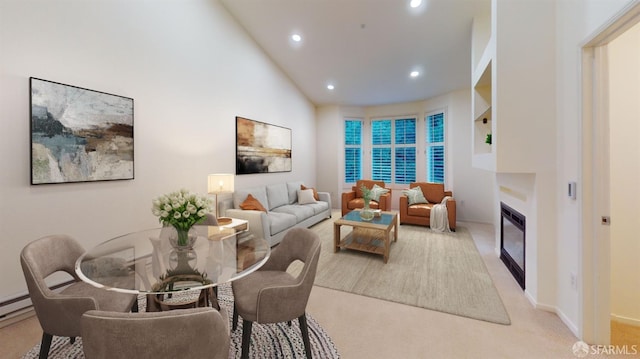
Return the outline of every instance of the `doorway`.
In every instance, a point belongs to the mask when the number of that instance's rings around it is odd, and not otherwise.
[[[624,63],[621,59],[617,41],[640,24],[640,5],[635,5],[587,43],[583,48],[582,66],[583,70],[582,84],[583,92],[582,150],[583,155],[582,170],[584,197],[582,212],[582,231],[583,235],[582,256],[583,289],[581,294],[582,312],[582,335],[585,341],[590,343],[609,344],[611,339],[611,327],[612,309],[621,310],[620,300],[615,296],[620,295],[620,285],[612,280],[612,274],[616,280],[621,279],[618,264],[624,260],[620,253],[620,239],[624,240],[621,229],[630,224],[626,211],[618,210],[624,206],[633,205],[639,201],[620,202],[620,156],[624,148],[620,128],[629,124],[621,123],[620,108],[622,101],[620,97],[627,93],[619,91],[620,80],[615,71],[610,71],[613,64],[617,66]],[[631,171],[635,183],[640,182],[640,175]],[[634,70],[637,75],[640,61],[636,61]],[[638,210],[631,208],[628,212],[632,212],[637,216]],[[640,131],[636,131],[635,135],[640,137]],[[612,244],[611,239],[617,240]],[[638,86],[636,82],[636,96]],[[637,136],[633,141],[637,143]],[[640,75],[635,80],[640,80]]]

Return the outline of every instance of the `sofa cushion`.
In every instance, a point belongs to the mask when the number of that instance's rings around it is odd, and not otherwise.
[[[296,220],[296,223],[301,222],[308,218],[313,216],[315,213],[312,205],[291,204],[293,205],[288,205],[279,207],[273,210],[274,213],[285,213],[294,216]]]
[[[288,192],[286,184],[283,183],[279,184],[267,185],[266,188],[268,202],[269,210],[273,210],[275,208],[288,204]]]
[[[272,236],[284,230],[288,229],[296,225],[297,221],[296,215],[274,211],[268,213],[270,231]],[[284,208],[289,206],[282,206],[284,207],[279,207],[279,209]]]
[[[313,204],[309,204],[304,206],[308,208],[310,207],[314,210],[314,215],[319,214],[323,212],[325,212],[329,209],[329,205],[328,202],[320,201],[317,202]]]
[[[317,202],[315,198],[314,199],[314,194],[312,189],[306,189],[304,190],[298,190],[298,203],[302,205],[308,204],[312,204]]]
[[[409,206],[410,205],[422,203],[429,203],[425,197],[422,191],[420,186],[416,186],[407,190],[402,190],[403,194],[407,197]]]
[[[265,212],[267,212],[267,211],[261,203],[255,198],[250,194],[248,194],[246,199],[240,204],[240,208],[244,210],[257,210]]]
[[[304,183],[301,181],[297,181],[293,182],[287,182],[286,186],[287,186],[289,204],[292,204],[297,202],[297,190],[301,189],[302,184]]]
[[[247,197],[249,193],[256,199],[264,206],[268,206],[266,190],[265,186],[256,187],[252,188],[235,190],[233,196],[234,208],[241,208],[240,205]]]
[[[407,214],[411,216],[416,216],[425,217],[429,218],[431,209],[433,206],[433,204],[427,204],[421,203],[423,204],[417,204],[411,205],[408,207]]]

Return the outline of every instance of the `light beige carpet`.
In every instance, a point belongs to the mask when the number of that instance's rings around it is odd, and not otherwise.
[[[322,238],[322,249],[315,281],[315,285],[453,314],[506,325],[510,324],[509,316],[480,255],[467,229],[459,226],[456,233],[436,233],[425,227],[406,225],[399,226],[398,242],[392,242],[389,261],[384,265],[382,256],[350,250],[333,251],[333,218],[311,227]],[[343,237],[351,228],[343,225],[342,232]]]

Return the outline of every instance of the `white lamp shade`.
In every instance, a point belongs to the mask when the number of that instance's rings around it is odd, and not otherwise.
[[[234,174],[209,174],[208,177],[208,193],[213,194],[226,193],[230,193],[234,191]]]

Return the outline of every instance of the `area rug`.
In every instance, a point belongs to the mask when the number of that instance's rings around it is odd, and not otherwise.
[[[250,354],[251,358],[305,358],[305,352],[298,321],[294,320],[289,328],[288,323],[269,324],[265,325],[254,323],[252,330]],[[307,313],[307,321],[313,358],[341,358],[332,340],[318,322]],[[82,349],[82,338],[77,338],[74,344],[70,344],[68,338],[54,336],[49,355],[49,359],[85,358]],[[233,307],[233,296],[229,285],[220,287],[218,295],[221,310],[226,310],[231,320]],[[231,332],[231,341],[229,358],[241,358],[242,325],[241,318],[237,330]],[[23,359],[34,359],[38,358],[40,347],[39,343],[23,356]],[[144,311],[145,306],[144,296],[139,299],[140,310]],[[185,353],[185,358],[189,357],[188,353]]]
[[[385,264],[381,255],[372,254],[343,249],[335,254],[333,248],[333,220],[328,220],[311,227],[322,238],[322,249],[315,281],[315,285],[371,297],[439,311],[480,320],[507,325],[511,324],[509,316],[470,234],[466,228],[457,226],[456,232],[446,233],[435,232],[426,227],[407,225],[398,225],[398,242],[392,242],[389,261]],[[342,238],[349,232],[351,227],[342,226]]]

